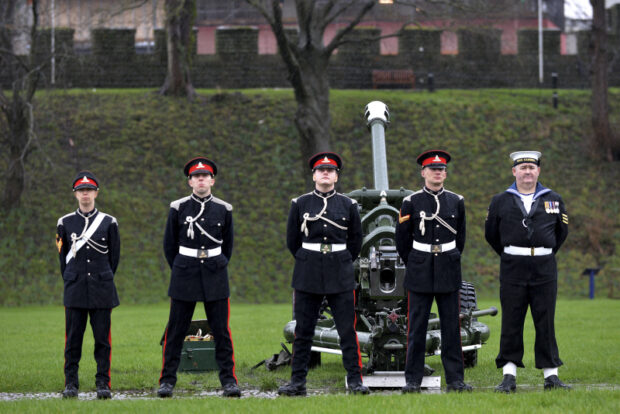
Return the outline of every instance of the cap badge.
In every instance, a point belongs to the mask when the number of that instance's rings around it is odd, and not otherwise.
[[[89,181],[89,180],[85,175],[81,181],[85,183],[88,183]]]
[[[324,162],[328,163],[329,161],[328,157],[326,155],[323,160],[323,162]]]
[[[433,160],[433,162],[441,162],[441,160],[437,154]]]
[[[197,166],[197,168],[205,168],[205,166],[201,163],[203,162],[199,162]]]

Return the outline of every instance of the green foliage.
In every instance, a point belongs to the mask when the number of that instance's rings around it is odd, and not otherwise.
[[[152,303],[165,299],[170,272],[162,253],[163,231],[170,202],[190,193],[181,169],[189,158],[200,155],[212,157],[220,168],[213,194],[234,205],[235,247],[229,267],[233,300],[255,303],[290,302],[293,260],[285,245],[286,219],[291,199],[311,189],[305,187],[306,172],[294,123],[295,101],[291,90],[250,90],[216,95],[214,91],[201,91],[202,97],[191,103],[184,99],[162,98],[146,90],[72,91],[38,93],[35,106],[39,148],[27,159],[28,175],[21,208],[0,217],[0,305],[61,304],[62,285],[54,241],[56,220],[78,207],[69,186],[77,169],[91,169],[102,182],[97,207],[118,218],[122,240],[120,265],[116,277],[121,303]],[[620,239],[618,195],[620,176],[618,165],[599,161],[589,147],[588,92],[560,90],[560,108],[553,111],[548,91],[513,90],[441,91],[433,94],[398,91],[331,91],[333,150],[342,154],[345,163],[339,184],[341,192],[373,186],[371,140],[362,115],[365,104],[378,99],[388,104],[393,119],[386,133],[390,187],[420,188],[422,182],[414,158],[428,148],[443,147],[453,155],[445,187],[465,196],[468,216],[467,243],[463,261],[464,279],[475,283],[480,296],[497,296],[499,260],[484,241],[483,226],[490,198],[513,183],[508,153],[522,149],[537,149],[543,151],[541,183],[563,195],[570,217],[570,236],[558,256],[560,296],[585,297],[588,292],[587,279],[580,276],[584,268],[605,265],[597,280],[597,296],[617,297]],[[610,91],[610,106],[618,108],[620,91]],[[4,149],[0,155],[2,175],[8,168]],[[611,124],[620,124],[617,112],[612,112]],[[1,119],[0,131],[6,133],[5,119]]]

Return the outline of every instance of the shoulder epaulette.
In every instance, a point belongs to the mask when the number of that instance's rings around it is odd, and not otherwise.
[[[465,198],[461,195],[448,190],[446,190],[444,189],[445,192],[453,194],[457,196],[460,200],[464,199]]]
[[[292,199],[291,201],[294,203],[296,203],[298,199],[304,196],[307,196],[313,194],[312,192],[308,192],[310,193],[303,194],[299,196]]]
[[[118,224],[116,217],[113,216],[106,213],[99,212],[100,214],[104,214],[106,216],[110,217],[112,223],[117,224]]]
[[[403,201],[411,201],[412,196],[422,193],[424,191],[421,189],[410,194],[403,199]]]
[[[213,197],[211,201],[213,201],[213,202],[224,206],[228,212],[233,210],[233,206],[230,204],[216,197]]]
[[[72,216],[76,214],[77,213],[73,212],[68,214],[67,214],[58,219],[57,226],[63,225],[63,219],[68,218],[66,217]]]
[[[336,193],[339,195],[349,200],[354,204],[357,204],[357,200],[354,199],[350,197],[345,194],[341,193]]]
[[[170,204],[170,208],[177,210],[179,209],[180,205],[191,198],[191,196],[187,196],[171,202]]]

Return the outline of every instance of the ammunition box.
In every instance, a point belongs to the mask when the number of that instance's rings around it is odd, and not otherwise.
[[[211,340],[209,341],[184,341],[180,359],[179,371],[186,372],[194,372],[219,370],[215,358],[215,342]],[[211,332],[208,320],[200,320],[192,321],[186,335],[195,335],[200,328],[203,336]]]
[[[199,372],[215,370],[219,370],[215,358],[215,343],[213,340],[207,341],[192,341],[184,340],[180,360],[179,371],[184,372]],[[192,321],[186,335],[197,335],[199,329],[201,331],[201,336],[212,333],[207,319],[202,320],[196,320]],[[162,344],[163,346],[163,337]]]

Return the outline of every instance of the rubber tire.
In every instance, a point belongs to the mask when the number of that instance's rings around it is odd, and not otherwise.
[[[474,285],[468,282],[462,281],[460,291],[460,313],[466,313],[472,310],[477,310],[477,299]],[[475,367],[477,364],[477,356],[478,350],[474,350],[472,351],[467,351],[463,353],[464,367],[467,368]]]

